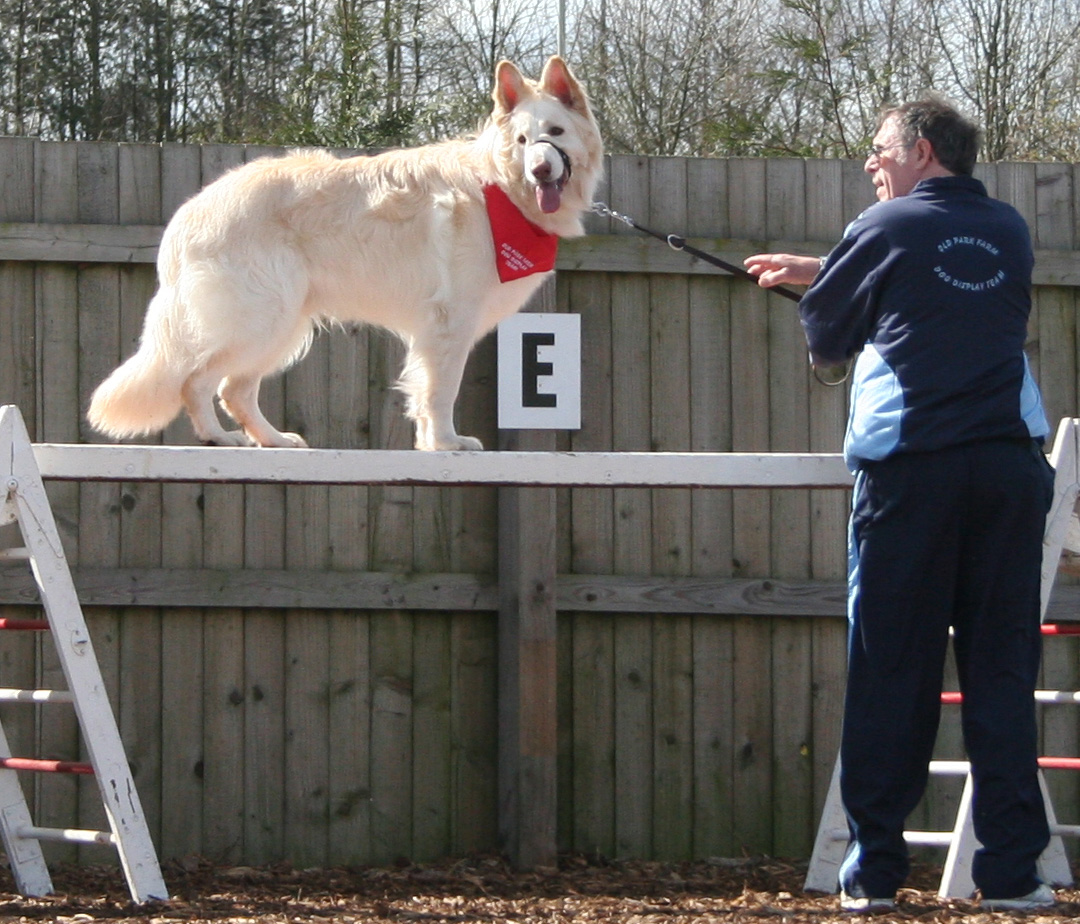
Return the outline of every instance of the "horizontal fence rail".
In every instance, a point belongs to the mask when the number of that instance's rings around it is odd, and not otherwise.
[[[163,226],[10,222],[0,223],[0,260],[48,263],[149,264],[156,262]],[[649,239],[633,236],[595,233],[561,242],[556,267],[558,271],[695,275],[727,275],[726,271],[683,251],[676,250]],[[685,238],[686,244],[738,266],[747,254],[759,252],[827,253],[837,241],[739,239],[693,236]],[[1074,252],[1038,248],[1035,252],[1034,285],[1080,286],[1080,272]]]

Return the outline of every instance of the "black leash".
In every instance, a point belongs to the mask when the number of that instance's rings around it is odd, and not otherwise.
[[[687,244],[685,239],[675,234],[664,235],[641,225],[631,218],[616,212],[602,202],[594,202],[591,209],[595,213],[616,220],[669,245],[672,249],[690,254],[735,276],[757,284],[757,278],[742,267],[727,262],[720,258]],[[832,387],[844,384],[850,373],[851,363],[827,367],[823,370],[819,370],[818,366],[811,361],[811,369],[816,380],[823,385]],[[802,298],[799,294],[787,288],[777,286],[766,289],[796,302]]]
[[[603,202],[594,202],[592,208],[594,213],[619,221],[639,231],[666,243],[674,250],[687,253],[728,272],[737,277],[757,283],[757,278],[744,268],[727,262],[716,256],[689,245],[684,238],[674,234],[665,235],[641,225],[631,218],[614,211]],[[766,290],[797,302],[802,298],[798,293],[777,285]]]

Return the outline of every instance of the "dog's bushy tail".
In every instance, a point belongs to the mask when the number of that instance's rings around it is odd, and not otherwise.
[[[138,351],[115,370],[93,393],[87,415],[88,421],[95,430],[114,438],[141,436],[162,430],[177,416],[182,407],[181,389],[188,373],[183,362],[178,362],[179,357],[171,355],[166,345],[168,322],[161,324],[159,317],[148,321]],[[168,293],[159,292],[152,302],[148,314],[155,316],[169,300]]]
[[[163,356],[151,344],[144,346],[111,374],[93,393],[87,417],[94,429],[112,438],[120,438],[144,435],[162,430],[176,417],[182,406],[181,393],[183,378],[170,369]]]

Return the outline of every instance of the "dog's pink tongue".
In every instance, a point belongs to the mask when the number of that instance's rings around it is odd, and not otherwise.
[[[553,183],[542,183],[536,187],[537,202],[542,211],[546,214],[554,213],[559,209],[561,202],[561,191],[557,185]]]

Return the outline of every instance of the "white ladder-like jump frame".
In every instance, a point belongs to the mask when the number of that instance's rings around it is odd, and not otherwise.
[[[90,765],[12,756],[5,731],[0,726],[0,834],[19,893],[30,896],[48,895],[54,889],[41,846],[44,840],[115,847],[134,901],[165,900],[168,894],[89,634],[26,428],[16,407],[0,407],[0,484],[0,525],[17,524],[24,546],[4,550],[0,557],[7,562],[29,562],[47,619],[43,627],[39,621],[22,621],[18,628],[49,630],[69,689],[64,691],[0,689],[1,701],[17,703],[66,703],[74,706]],[[93,773],[109,825],[108,831],[35,826],[16,772],[22,770]]]

